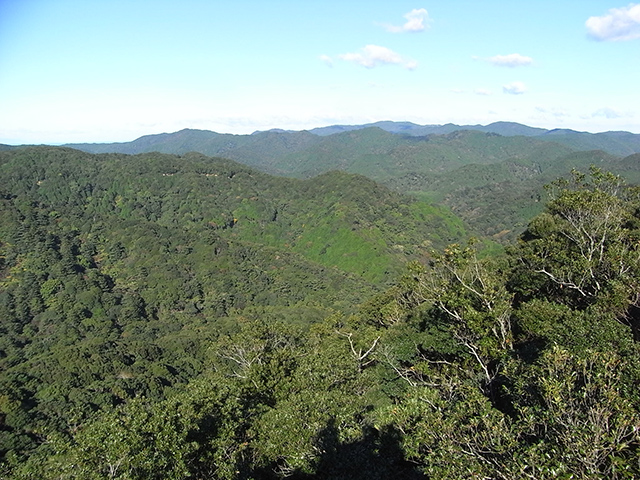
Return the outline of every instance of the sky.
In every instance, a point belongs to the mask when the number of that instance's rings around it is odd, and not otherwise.
[[[385,120],[408,121],[420,124],[487,124],[497,121],[511,121],[542,128],[565,128],[593,132],[623,130],[640,134],[640,5],[617,0],[408,1],[292,0],[0,0],[0,144],[22,144],[131,141],[143,135],[193,128],[240,135],[275,128],[298,130],[337,124],[360,124]]]

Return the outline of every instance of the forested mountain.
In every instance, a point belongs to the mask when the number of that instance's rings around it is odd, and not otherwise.
[[[613,131],[593,134],[564,129],[554,129],[537,138],[554,141],[578,150],[602,150],[615,155],[625,156],[640,152],[640,135],[621,131]]]
[[[52,207],[56,210],[71,209],[87,195],[92,202],[110,203],[113,210],[121,217],[155,222],[164,227],[176,226],[205,229],[233,238],[290,249],[330,267],[335,266],[347,270],[350,262],[357,265],[354,272],[376,282],[391,274],[411,255],[424,255],[422,244],[426,239],[441,245],[463,235],[461,223],[443,209],[393,192],[363,177],[333,171],[305,181],[270,176],[229,160],[209,158],[199,154],[188,154],[181,157],[154,153],[135,157],[113,155],[93,156],[76,151],[45,147],[34,147],[6,154],[5,169],[10,171],[3,180],[14,189],[21,184],[24,189],[35,188],[35,193],[46,198],[52,190],[58,203]],[[378,250],[375,268],[369,268],[369,261],[357,252]],[[69,195],[79,195],[72,203],[59,200],[60,189],[70,189]],[[350,246],[330,244],[339,232]],[[83,194],[72,189],[88,190]],[[189,191],[189,199],[182,198]]]
[[[261,132],[251,135],[243,135],[221,134],[204,130],[185,129],[178,132],[144,136],[132,142],[109,144],[70,144],[66,146],[91,153],[120,153],[133,154],[155,152],[174,154],[182,154],[190,152],[198,152],[205,155],[229,158],[271,173],[286,173],[279,170],[277,164],[279,157],[289,152],[301,150],[321,142],[320,138],[308,132]]]
[[[598,150],[572,153],[547,161],[540,158],[514,159],[487,165],[469,164],[455,170],[436,175],[420,174],[409,174],[385,183],[392,188],[444,203],[461,217],[476,234],[495,238],[500,241],[513,241],[524,229],[533,216],[541,212],[547,196],[542,187],[559,176],[568,175],[572,169],[587,171],[591,164],[623,175],[634,183],[640,182],[640,165],[637,154],[622,159]]]
[[[120,153],[142,153],[156,150],[165,153],[185,153],[189,151],[196,151],[209,155],[227,156],[242,161],[235,153],[224,155],[225,152],[233,152],[236,148],[251,149],[266,138],[268,157],[272,150],[277,153],[289,152],[315,144],[317,140],[308,134],[324,137],[342,133],[372,128],[376,128],[404,137],[424,137],[446,135],[459,131],[475,131],[503,136],[521,136],[532,137],[543,141],[559,143],[575,150],[602,150],[614,155],[623,156],[640,153],[640,135],[627,132],[612,131],[593,134],[567,129],[554,129],[550,130],[532,127],[512,122],[497,122],[487,125],[419,125],[409,122],[382,121],[363,125],[337,125],[317,128],[299,132],[275,129],[250,135],[239,135],[219,134],[210,131],[186,129],[175,133],[143,136],[133,142],[105,144],[70,144],[66,146],[93,153],[115,152]],[[249,150],[246,160],[250,163],[256,160]],[[276,138],[279,139],[272,145],[267,145]],[[280,142],[286,144],[284,149]]]
[[[333,171],[305,180],[273,177],[235,162],[196,154],[89,154],[66,148],[32,147],[0,152],[0,476],[19,479],[295,478],[368,479],[530,478],[629,479],[640,477],[640,349],[640,190],[597,168],[550,184],[543,211],[503,255],[481,256],[455,216],[444,209],[395,192],[361,176]],[[515,176],[533,175],[527,160],[502,164]],[[472,178],[489,166],[500,181],[508,180],[491,162],[467,167]],[[620,168],[635,173],[638,155],[619,161]],[[496,158],[517,144],[486,152]],[[567,167],[583,161],[564,154]],[[346,134],[368,137],[370,130]]]
[[[457,131],[447,135],[424,137],[402,137],[374,127],[324,137],[322,144],[280,157],[278,169],[300,177],[309,177],[328,170],[339,169],[364,175],[378,181],[384,181],[409,173],[424,173],[435,174],[455,169],[468,164],[490,164],[509,159],[533,158],[546,161],[570,152],[571,149],[552,143],[536,141],[525,137],[506,137],[471,131]]]
[[[535,137],[540,140],[556,142],[577,150],[602,150],[612,154],[624,156],[640,152],[640,135],[621,131],[612,131],[593,134],[567,129],[554,129],[550,130],[532,127],[512,122],[496,122],[486,125],[457,125],[453,124],[437,125],[419,125],[409,122],[401,122],[384,121],[361,125],[338,125],[311,129],[310,132],[322,136],[374,127],[378,127],[391,133],[411,136],[444,135],[463,130],[469,130],[497,134],[503,136],[522,136]]]
[[[2,452],[29,452],[44,432],[63,430],[90,417],[95,412],[141,395],[155,400],[165,397],[165,391],[202,373],[210,341],[251,318],[305,327],[338,311],[347,312],[398,277],[407,261],[425,259],[433,248],[466,236],[461,222],[446,210],[396,193],[365,178],[336,171],[307,180],[273,177],[232,161],[195,154],[180,156],[153,153],[131,156],[116,154],[93,155],[62,147],[26,147],[0,153],[0,409],[0,441]]]
[[[338,125],[316,128],[309,130],[312,133],[323,136],[349,131],[372,127],[378,127],[388,132],[405,135],[416,136],[439,135],[447,134],[462,130],[473,130],[491,133],[496,133],[503,136],[517,135],[530,136],[542,135],[549,130],[532,127],[511,122],[496,122],[485,126],[481,125],[458,125],[454,124],[434,125],[420,125],[410,122],[381,121],[373,123],[361,125]]]
[[[499,242],[513,241],[544,205],[542,186],[557,177],[569,174],[572,168],[587,169],[591,163],[607,170],[619,172],[622,167],[620,155],[628,155],[640,151],[640,136],[624,132],[590,134],[564,130],[544,130],[508,122],[499,122],[485,126],[421,126],[406,122],[378,122],[370,125],[328,127],[307,132],[269,131],[246,135],[222,135],[207,131],[185,130],[176,133],[147,136],[126,144],[75,145],[81,149],[93,152],[108,152],[137,153],[154,150],[177,154],[194,151],[227,157],[269,173],[306,178],[333,170],[341,170],[366,176],[395,190],[442,203],[455,211],[475,234],[492,237]],[[635,171],[631,172],[626,166],[631,181],[637,180]]]

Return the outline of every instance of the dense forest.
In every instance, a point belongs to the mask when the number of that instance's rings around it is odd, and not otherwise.
[[[596,166],[576,171],[531,194],[540,207],[528,210],[528,224],[502,249],[453,213],[449,208],[400,193],[360,175],[331,171],[304,179],[271,176],[235,162],[194,153],[90,154],[64,147],[25,147],[0,151],[0,477],[21,479],[342,478],[632,479],[640,476],[640,188]],[[614,160],[635,173],[633,158]]]
[[[640,153],[640,135],[626,132],[608,132],[593,134],[568,130],[546,130],[508,122],[499,122],[485,126],[421,126],[406,122],[378,122],[374,124],[355,126],[334,126],[297,132],[276,130],[244,135],[219,134],[211,131],[187,129],[178,132],[144,136],[131,142],[104,144],[77,144],[69,146],[91,153],[119,153],[136,154],[155,151],[172,154],[184,154],[193,150],[208,155],[229,158],[267,173],[302,178],[308,178],[335,170],[363,175],[396,191],[407,193],[444,205],[456,213],[477,234],[506,245],[515,242],[533,216],[541,212],[544,204],[540,199],[542,187],[559,177],[569,175],[572,168],[585,171],[592,165],[624,175],[632,183],[640,183],[640,168],[637,160]]]

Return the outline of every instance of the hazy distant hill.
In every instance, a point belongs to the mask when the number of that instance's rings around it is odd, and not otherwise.
[[[154,151],[173,154],[183,154],[193,150],[208,155],[229,158],[270,173],[306,177],[337,169],[361,174],[376,180],[383,180],[416,171],[423,172],[446,171],[468,163],[495,163],[511,158],[539,157],[543,159],[554,158],[572,151],[558,144],[522,136],[504,136],[491,132],[457,130],[444,135],[412,136],[398,135],[378,127],[368,127],[326,136],[315,135],[309,132],[261,132],[251,135],[220,134],[208,131],[187,129],[175,133],[144,136],[132,142],[109,144],[71,144],[67,146],[92,153],[105,153],[109,152],[135,154]]]
[[[576,150],[602,150],[615,155],[625,156],[640,152],[640,135],[627,132],[613,131],[593,134],[565,129],[555,129],[547,132],[537,138],[544,140],[548,140],[564,144]]]
[[[448,134],[458,130],[475,130],[488,133],[496,133],[503,136],[525,136],[536,137],[542,140],[560,143],[577,150],[592,150],[599,149],[615,155],[628,155],[640,152],[640,135],[627,132],[612,131],[593,134],[586,132],[580,132],[568,129],[556,129],[550,130],[532,127],[512,122],[496,122],[485,126],[481,125],[457,125],[453,124],[437,125],[419,125],[409,122],[398,122],[384,121],[369,124],[357,125],[340,125],[317,128],[310,130],[311,133],[324,136],[349,131],[358,130],[375,126],[392,133],[413,136],[438,135]]]
[[[143,136],[131,142],[117,143],[71,144],[66,146],[91,153],[118,153],[135,154],[156,151],[161,153],[176,154],[182,154],[193,151],[210,156],[216,156],[228,158],[269,171],[274,171],[270,166],[274,159],[288,153],[302,149],[322,141],[319,137],[308,132],[280,132],[276,131],[260,132],[250,135],[243,135],[221,134],[205,130],[185,129],[177,132]]]
[[[246,135],[220,134],[208,131],[187,129],[175,133],[145,136],[128,143],[104,144],[76,144],[71,146],[90,152],[140,153],[154,151],[177,154],[195,151],[208,155],[226,157],[272,174],[308,178],[333,170],[360,174],[402,192],[410,192],[423,198],[443,203],[454,210],[477,234],[491,236],[501,240],[511,240],[523,229],[529,219],[539,211],[543,185],[575,168],[586,170],[592,163],[606,170],[630,174],[630,181],[636,181],[634,157],[621,163],[620,158],[640,151],[640,135],[623,132],[609,132],[594,134],[559,129],[549,131],[509,122],[499,122],[485,126],[430,125],[422,126],[407,122],[378,122],[374,124],[355,126],[336,126],[297,132],[274,130]]]
[[[296,176],[307,177],[329,170],[338,169],[361,174],[383,182],[411,173],[434,174],[452,170],[467,164],[488,164],[497,163],[510,159],[528,159],[540,161],[547,161],[569,153],[571,149],[556,143],[542,141],[532,138],[520,136],[505,137],[492,133],[484,133],[476,131],[456,131],[446,135],[432,135],[425,137],[404,137],[384,131],[377,127],[370,127],[365,129],[346,132],[325,137],[321,143],[283,157],[279,166],[280,170],[287,171]]]
[[[277,129],[246,135],[221,134],[204,130],[185,129],[178,132],[144,136],[131,142],[95,144],[68,144],[67,146],[92,153],[105,153],[109,152],[134,154],[152,151],[179,154],[194,150],[207,155],[229,157],[274,173],[278,172],[276,165],[279,156],[302,150],[321,143],[323,137],[376,127],[387,132],[404,137],[421,137],[439,135],[447,135],[459,130],[470,130],[495,134],[506,137],[517,136],[533,137],[539,140],[559,143],[576,150],[602,150],[615,155],[624,156],[640,152],[640,135],[627,132],[605,132],[595,134],[564,129],[550,130],[532,127],[512,122],[497,122],[487,125],[419,125],[409,122],[380,121],[375,123],[360,125],[337,125],[296,132]],[[287,173],[286,169],[278,173]]]
[[[422,136],[435,134],[439,135],[451,133],[457,130],[475,130],[492,133],[497,133],[504,136],[513,135],[535,136],[546,133],[549,130],[531,127],[511,122],[496,122],[486,126],[478,125],[458,125],[454,124],[434,125],[420,125],[409,122],[380,121],[374,123],[359,125],[339,125],[317,128],[309,130],[311,133],[324,136],[342,132],[362,129],[372,127],[378,127],[392,133],[416,136]]]

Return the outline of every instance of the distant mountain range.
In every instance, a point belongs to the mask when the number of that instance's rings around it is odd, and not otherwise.
[[[561,176],[567,176],[573,167],[584,172],[592,165],[621,175],[631,183],[640,184],[640,134],[618,131],[595,133],[580,132],[568,129],[542,129],[511,122],[498,122],[487,125],[419,125],[409,122],[384,121],[362,125],[336,125],[301,131],[273,130],[255,132],[249,135],[222,134],[204,130],[185,129],[177,132],[143,136],[131,142],[69,144],[65,146],[91,153],[118,153],[131,154],[157,152],[181,155],[195,151],[208,156],[228,158],[270,174],[301,178],[308,178],[334,170],[360,174],[397,191],[411,194],[449,208],[466,223],[468,229],[478,235],[493,238],[501,242],[512,242],[544,204],[544,185]],[[0,150],[11,150],[20,147],[0,145]]]
[[[103,144],[70,144],[66,146],[92,153],[115,153],[136,154],[154,151],[181,155],[193,151],[214,157],[225,157],[271,174],[302,178],[308,178],[333,170],[360,174],[401,192],[410,192],[422,198],[440,203],[450,208],[465,221],[472,231],[504,241],[510,241],[523,229],[530,218],[541,210],[544,184],[569,173],[572,168],[584,170],[593,165],[622,174],[632,182],[640,182],[640,135],[627,132],[607,132],[595,134],[564,129],[547,130],[510,122],[499,122],[488,125],[418,125],[408,122],[387,122],[362,125],[338,125],[302,131],[269,130],[246,135],[220,134],[212,131],[187,129],[178,132],[143,136],[131,142]]]
[[[419,125],[409,122],[399,122],[383,121],[370,124],[354,126],[332,126],[313,129],[309,132],[319,135],[329,135],[337,133],[371,127],[378,127],[391,133],[414,136],[437,135],[444,135],[460,130],[471,130],[508,136],[528,136],[547,141],[552,141],[566,145],[578,150],[589,150],[600,149],[616,155],[627,155],[640,152],[640,135],[622,131],[612,131],[594,134],[567,129],[554,129],[550,130],[532,127],[512,122],[496,122],[485,126],[481,125],[457,125],[453,124],[437,125]]]
[[[434,125],[420,125],[410,122],[381,121],[373,123],[361,125],[337,125],[312,129],[310,132],[321,136],[372,127],[377,127],[392,133],[416,136],[422,136],[435,134],[438,135],[448,134],[458,130],[475,130],[484,132],[495,133],[505,136],[519,135],[530,136],[534,136],[541,135],[548,132],[548,130],[528,126],[511,122],[496,122],[486,126],[478,125],[458,125],[454,124]]]
[[[618,131],[603,132],[594,134],[567,129],[554,129],[550,130],[532,127],[512,122],[497,122],[486,125],[419,125],[409,122],[382,121],[363,125],[336,125],[301,131],[293,131],[278,129],[255,132],[249,135],[222,134],[205,130],[186,129],[173,133],[166,133],[143,136],[131,142],[115,143],[76,143],[65,145],[91,153],[123,153],[134,154],[154,151],[177,154],[195,151],[208,155],[229,157],[241,162],[246,162],[259,168],[265,168],[274,158],[304,149],[322,142],[323,137],[372,128],[377,128],[395,135],[409,137],[429,137],[439,135],[446,135],[459,131],[475,131],[508,137],[517,136],[531,137],[542,141],[558,143],[569,147],[573,150],[602,150],[613,155],[624,156],[640,152],[640,134]],[[253,157],[256,149],[261,150],[260,160]]]

